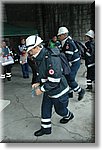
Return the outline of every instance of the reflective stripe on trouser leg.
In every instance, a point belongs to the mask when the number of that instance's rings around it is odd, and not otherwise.
[[[69,119],[71,116],[72,114],[69,110],[68,113],[64,118]]]
[[[11,73],[6,73],[6,77],[9,78],[11,77]]]
[[[89,79],[87,79],[87,85],[92,85],[92,81]]]
[[[5,74],[1,74],[0,77],[0,79],[5,79]]]
[[[79,84],[75,89],[74,87],[74,92],[78,92],[78,94],[81,90],[81,87],[80,89]]]
[[[52,108],[53,104],[51,100],[46,93],[44,93],[43,98],[41,110],[41,119],[42,117],[41,122],[41,126],[45,131],[46,129],[45,133],[47,131],[51,131],[51,122]]]
[[[43,119],[42,117],[41,122],[41,126],[46,129],[47,128],[51,128],[51,119]]]

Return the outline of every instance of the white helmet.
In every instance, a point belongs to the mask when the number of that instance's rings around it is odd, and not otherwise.
[[[67,28],[65,27],[60,27],[58,30],[58,35],[57,33],[58,36],[62,34],[68,33],[69,32]]]
[[[89,30],[85,35],[90,37],[93,38],[94,38],[94,31],[93,30]]]
[[[39,45],[43,40],[38,36],[36,35],[33,35],[29,36],[26,40],[26,44],[27,52]]]

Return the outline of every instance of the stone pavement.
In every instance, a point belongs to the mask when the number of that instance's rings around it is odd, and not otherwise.
[[[22,77],[21,66],[18,64],[14,64],[12,68],[12,74],[13,76],[11,81],[6,81],[5,80],[3,92],[4,90],[4,96],[2,99],[6,100],[10,100],[10,104],[0,113],[2,116],[0,119],[0,130],[2,133],[0,139],[1,137],[3,143],[16,143],[14,142],[21,143],[36,143],[43,142],[54,143],[52,142],[58,143],[62,143],[60,142],[67,143],[94,143],[95,141],[95,128],[94,121],[95,121],[94,117],[95,113],[94,111],[95,99],[95,94],[93,89],[93,92],[86,92],[84,97],[83,100],[79,101],[77,100],[78,96],[77,94],[74,94],[74,98],[70,99],[69,104],[69,109],[73,112],[75,116],[73,120],[66,124],[60,124],[59,121],[61,117],[57,115],[53,108],[52,119],[52,134],[50,135],[44,135],[41,137],[35,137],[33,133],[37,130],[40,129],[40,110],[42,95],[40,96],[36,96],[32,99],[31,92],[31,79],[32,75],[30,72],[30,78],[28,79],[23,79]],[[84,75],[85,69],[84,63],[83,60],[77,77],[77,78],[79,85],[84,88],[86,87],[85,83],[86,83],[85,73]]]

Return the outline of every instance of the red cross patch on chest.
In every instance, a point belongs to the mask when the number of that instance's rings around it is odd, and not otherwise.
[[[54,74],[54,70],[52,69],[50,69],[49,72],[50,75],[53,75]]]

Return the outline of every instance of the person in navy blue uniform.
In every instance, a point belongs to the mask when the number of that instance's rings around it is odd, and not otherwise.
[[[89,30],[85,35],[86,39],[85,46],[86,46],[85,55],[85,64],[87,68],[87,85],[86,89],[88,90],[92,90],[92,82],[95,81],[95,48],[94,35],[94,31],[93,30]]]
[[[31,86],[35,88],[35,91],[36,95],[39,95],[43,93],[43,99],[41,109],[41,129],[35,132],[34,135],[37,136],[41,136],[45,134],[51,134],[51,122],[52,108],[54,105],[55,110],[58,115],[62,116],[62,118],[60,121],[60,123],[66,123],[74,117],[73,113],[70,112],[67,107],[68,107],[68,93],[69,87],[66,79],[62,73],[61,64],[60,58],[56,56],[58,55],[56,54],[50,54],[50,58],[48,54],[49,52],[49,50],[43,47],[41,43],[42,43],[43,40],[38,36],[34,35],[31,36],[29,36],[26,40],[26,45],[28,54],[36,60],[35,61],[37,66],[37,74],[36,83]]]
[[[62,44],[62,52],[65,53],[66,56],[68,61],[70,64],[71,71],[69,75],[67,76],[66,77],[67,80],[70,87],[69,93],[69,97],[73,97],[73,91],[76,92],[78,92],[78,100],[81,100],[83,97],[85,93],[85,90],[81,88],[75,80],[78,70],[80,67],[80,55],[79,51],[76,46],[73,40],[68,34],[69,32],[67,28],[65,27],[60,27],[58,31],[58,37],[60,40]]]

